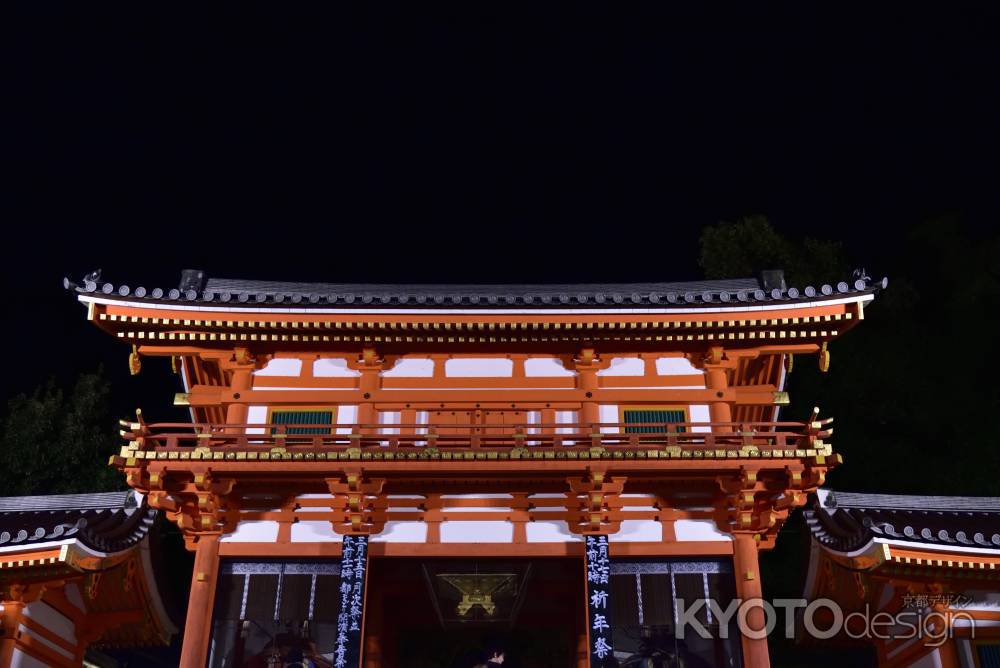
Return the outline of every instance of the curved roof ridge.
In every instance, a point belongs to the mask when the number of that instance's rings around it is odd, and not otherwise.
[[[872,493],[841,492],[828,489],[826,508],[849,508],[872,509],[937,511],[1000,512],[1000,497],[949,496],[931,495],[911,495]]]
[[[681,290],[687,289],[692,290],[755,289],[761,287],[759,280],[755,278],[656,282],[594,283],[475,283],[448,284],[444,283],[417,283],[411,284],[389,283],[337,283],[315,282],[276,281],[249,279],[207,278],[205,286],[206,290],[215,292],[240,290],[274,292],[347,291],[359,293],[409,293],[432,292],[469,294],[492,293],[556,293],[563,291],[574,293],[578,291],[591,292],[645,292],[674,289]]]
[[[193,303],[235,306],[287,306],[298,303],[303,307],[400,307],[410,309],[450,307],[492,308],[571,308],[700,307],[704,305],[739,308],[749,304],[810,302],[876,293],[887,286],[887,279],[874,280],[862,270],[856,270],[848,280],[815,286],[789,287],[781,271],[765,272],[760,277],[670,282],[547,284],[416,284],[319,283],[218,278],[205,277],[204,272],[185,270],[180,287],[170,289],[137,287],[106,282],[98,270],[89,274],[78,283],[64,278],[64,287],[79,294],[117,300],[138,300],[144,303]]]
[[[100,552],[113,553],[132,547],[144,538],[152,526],[158,511],[148,505],[143,495],[130,491],[0,498],[0,549],[18,545],[27,546],[48,540],[61,540],[73,538],[89,548]]]
[[[827,548],[845,552],[857,549],[877,537],[923,543],[936,546],[973,544],[995,550],[1000,548],[1000,497],[959,497],[839,492],[821,487],[811,509],[803,511],[806,522],[815,539]]]
[[[72,494],[16,496],[12,497],[0,497],[0,513],[16,513],[47,512],[65,510],[118,509],[134,508],[138,506],[133,490],[124,491]]]

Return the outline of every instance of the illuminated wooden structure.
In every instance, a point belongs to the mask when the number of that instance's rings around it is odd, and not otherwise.
[[[27,668],[47,666],[61,668],[82,666],[87,649],[166,645],[177,630],[163,606],[154,576],[147,536],[157,514],[138,493],[129,492],[0,498],[0,626],[0,665]]]
[[[183,653],[185,666],[228,665],[209,636],[214,603],[220,564],[274,558],[294,561],[338,558],[343,535],[370,535],[373,582],[380,583],[392,558],[546,559],[581,558],[585,535],[608,535],[612,559],[709,559],[698,577],[730,579],[741,597],[760,596],[757,550],[770,548],[788,511],[804,503],[838,459],[826,441],[830,420],[780,421],[785,374],[807,354],[825,370],[830,360],[829,343],[862,320],[865,307],[883,285],[859,273],[850,283],[799,288],[786,286],[780,271],[754,279],[635,285],[496,286],[397,286],[303,284],[207,279],[200,272],[186,271],[179,287],[168,291],[104,283],[98,274],[65,285],[76,293],[94,324],[129,346],[133,373],[147,357],[170,357],[185,386],[175,402],[191,409],[191,424],[124,423],[125,445],[111,463],[126,473],[128,482],[181,527],[196,558]],[[365,619],[365,666],[394,665],[393,651],[384,587],[371,586]],[[566,623],[574,628],[577,665],[589,665],[583,604]],[[747,666],[768,665],[766,642],[743,639],[740,651]],[[314,578],[308,621],[317,613]],[[246,594],[234,621],[246,614]]]
[[[866,637],[853,641],[874,644],[880,667],[990,668],[1000,663],[1000,597],[997,593],[1000,576],[1000,498],[918,496],[850,493],[820,489],[814,507],[804,512],[813,537],[805,595],[808,600],[825,598],[838,602],[845,615],[868,608],[872,614],[899,615],[919,632],[900,629],[893,638]],[[860,636],[860,627],[847,626],[835,641],[850,642],[849,635]],[[816,622],[821,628],[830,628],[831,619]]]

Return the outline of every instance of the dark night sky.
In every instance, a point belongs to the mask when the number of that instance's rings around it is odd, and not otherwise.
[[[113,282],[171,287],[182,267],[199,267],[219,276],[358,281],[630,281],[697,277],[697,237],[702,226],[752,213],[766,213],[781,232],[843,240],[854,260],[880,275],[897,237],[923,218],[952,211],[973,235],[987,231],[997,217],[998,95],[997,11],[938,4],[936,10],[784,4],[746,6],[731,11],[582,4],[562,8],[500,4],[472,13],[412,4],[405,9],[313,11],[300,2],[265,8],[254,3],[34,5],[7,25],[4,107],[9,114],[0,148],[13,169],[1,186],[8,230],[4,267],[6,317],[21,324],[3,331],[10,359],[3,395],[32,387],[47,375],[108,363],[127,405],[165,403],[163,379],[154,368],[145,380],[125,380],[125,350],[88,327],[59,280],[100,267]]]

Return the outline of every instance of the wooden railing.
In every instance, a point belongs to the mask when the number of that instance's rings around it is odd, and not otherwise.
[[[424,448],[435,448],[440,451],[500,451],[518,448],[543,449],[587,449],[598,447],[609,450],[650,449],[728,449],[791,450],[813,448],[833,430],[829,428],[832,418],[807,422],[687,423],[606,423],[467,425],[445,424],[345,424],[336,425],[294,424],[236,424],[123,422],[123,437],[142,450],[184,451],[199,447],[226,450],[266,450],[276,448],[311,450],[379,449],[383,451],[413,451]],[[322,430],[327,433],[299,433],[305,430]]]

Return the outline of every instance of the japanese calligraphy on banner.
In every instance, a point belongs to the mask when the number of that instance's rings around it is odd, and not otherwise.
[[[613,655],[612,643],[609,599],[610,591],[610,564],[607,536],[586,536],[585,564],[587,576],[588,624],[590,643],[590,667],[599,668],[606,665],[605,660]]]
[[[365,585],[368,561],[368,537],[346,535],[343,540],[341,566],[340,591],[340,610],[337,622],[337,636],[334,654],[334,668],[360,668],[362,653],[362,628],[365,594]]]

